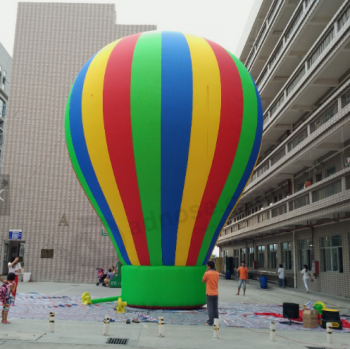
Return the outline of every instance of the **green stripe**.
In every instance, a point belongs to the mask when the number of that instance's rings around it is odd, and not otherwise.
[[[160,33],[147,33],[141,35],[136,44],[133,57],[131,76],[131,118],[133,145],[135,162],[140,196],[146,232],[147,241],[151,265],[162,265],[161,240],[161,135],[161,37]]]
[[[92,205],[101,220],[107,231],[112,241],[113,245],[122,264],[126,264],[120,252],[110,228],[105,219],[92,194],[82,172],[77,159],[73,144],[72,139],[70,128],[70,117],[69,113],[71,96],[72,91],[73,87],[72,87],[69,95],[66,107],[65,116],[65,130],[66,140],[68,151],[73,168],[77,176],[80,183]]]
[[[247,165],[254,144],[257,125],[257,104],[255,87],[253,83],[250,75],[242,63],[229,52],[238,69],[242,83],[243,93],[243,113],[242,128],[239,142],[233,164],[224,187],[214,211],[205,234],[197,261],[197,265],[201,265],[206,257],[209,247],[219,223],[242,177]]]

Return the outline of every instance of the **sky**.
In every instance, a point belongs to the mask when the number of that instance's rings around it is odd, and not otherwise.
[[[172,30],[184,32],[200,36],[213,41],[217,43],[234,54],[239,56],[237,49],[243,35],[248,35],[246,28],[248,18],[254,4],[260,4],[263,0],[118,0],[114,1],[110,0],[106,0],[102,3],[115,3],[117,14],[117,23],[122,24],[156,24],[158,30]],[[18,1],[10,0],[0,0],[0,9],[1,13],[0,28],[0,41],[12,57],[15,32],[17,7]],[[76,0],[73,2],[92,3],[98,3],[98,0]],[[68,0],[64,1],[56,0],[39,0],[35,2],[69,2]],[[219,250],[215,247],[214,254],[219,255]],[[23,0],[20,2],[32,2],[34,1]]]
[[[231,52],[237,55],[236,49],[245,28],[248,17],[254,3],[259,3],[263,0],[118,0],[114,1],[110,0],[104,0],[103,3],[116,3],[117,21],[120,24],[156,24],[159,30],[175,30],[204,37],[219,44]],[[15,32],[17,5],[19,1],[9,0],[0,0],[0,11],[1,15],[0,26],[0,41],[12,57]],[[95,0],[76,0],[71,2],[96,3],[101,1]],[[69,2],[68,0],[64,1],[39,0],[35,2]],[[21,2],[34,2],[32,1],[22,0]]]

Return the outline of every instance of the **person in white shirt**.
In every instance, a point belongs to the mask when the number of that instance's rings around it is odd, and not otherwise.
[[[279,286],[281,289],[281,287],[285,288],[285,280],[284,269],[282,264],[280,264],[279,267],[278,272],[277,270],[278,276]]]
[[[303,265],[303,269],[304,268],[301,272],[302,276],[303,274],[303,279],[305,287],[307,293],[309,293],[309,286],[310,278],[312,282],[313,281],[311,273],[307,265]]]
[[[12,261],[8,263],[8,273],[14,273],[15,275],[15,280],[16,286],[12,295],[15,301],[15,299],[18,283],[18,276],[21,272],[21,265],[19,262],[19,257],[14,257],[10,260]]]

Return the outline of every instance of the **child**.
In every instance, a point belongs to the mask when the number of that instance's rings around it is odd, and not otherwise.
[[[1,286],[2,291],[1,289],[0,293],[1,297],[0,301],[1,301],[3,305],[2,316],[2,323],[5,324],[10,324],[10,323],[7,319],[9,310],[13,299],[12,295],[15,291],[16,289],[15,278],[15,274],[13,273],[9,273],[7,277],[7,281],[0,280],[5,284]]]

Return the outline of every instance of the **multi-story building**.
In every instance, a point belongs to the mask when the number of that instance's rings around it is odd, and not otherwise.
[[[226,266],[234,270],[242,260],[246,261],[253,277],[265,274],[271,281],[276,279],[276,270],[281,263],[286,270],[287,286],[303,288],[303,281],[300,271],[305,263],[311,267],[317,278],[311,285],[311,291],[318,291],[341,296],[350,296],[350,77],[350,2],[341,0],[264,1],[261,5],[240,57],[255,80],[261,96],[264,114],[263,138],[258,163],[240,200],[223,230],[218,243],[223,257],[230,257]]]
[[[71,165],[66,146],[64,127],[65,108],[70,89],[78,73],[88,59],[104,46],[120,37],[120,31],[116,21],[116,13],[114,4],[50,3],[19,3],[18,7],[13,59],[11,88],[2,172],[6,175],[9,191],[8,214],[0,216],[1,261],[0,272],[7,273],[7,262],[10,258],[19,254],[24,263],[24,270],[31,273],[32,280],[51,281],[84,282],[96,280],[96,267],[105,268],[116,263],[117,257],[109,237],[102,232],[103,226],[82,190]],[[156,29],[155,26],[123,26],[123,36],[144,30]]]
[[[11,64],[12,58],[0,42],[0,175],[2,170],[2,158],[4,138],[5,127],[6,111],[8,100],[9,90],[10,86],[11,68]]]

